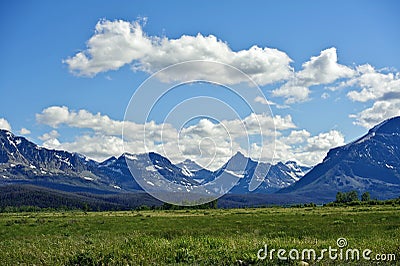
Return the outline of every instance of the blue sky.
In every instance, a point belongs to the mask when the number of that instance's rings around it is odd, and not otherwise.
[[[392,92],[400,91],[399,79],[400,59],[398,48],[400,41],[400,4],[396,1],[170,1],[68,1],[61,3],[50,1],[1,1],[0,6],[0,89],[3,101],[0,107],[0,125],[45,146],[80,152],[98,160],[121,153],[119,127],[130,99],[136,88],[154,72],[172,62],[169,58],[153,58],[154,52],[175,50],[171,54],[176,60],[199,59],[207,45],[216,45],[217,50],[225,44],[230,50],[226,63],[223,56],[213,55],[208,59],[238,66],[245,64],[244,72],[255,67],[250,57],[239,58],[235,53],[241,51],[248,54],[252,46],[277,49],[277,63],[281,68],[265,65],[269,72],[277,73],[280,78],[272,79],[258,72],[263,78],[257,81],[269,102],[273,102],[271,115],[278,119],[277,158],[283,160],[293,159],[305,164],[313,164],[321,160],[328,149],[351,141],[365,133],[369,127],[391,116],[398,115],[400,104]],[[138,26],[144,33],[144,42],[152,40],[151,53],[141,53],[132,60],[126,59],[122,66],[113,69],[112,63],[90,55],[87,44],[95,35],[95,27],[99,23],[121,26],[125,23]],[[89,68],[72,61],[81,51],[95,63],[102,62],[102,71],[86,75]],[[191,47],[176,48],[172,40],[180,40],[182,45],[195,47],[196,56],[184,53]],[[272,53],[256,51],[255,56],[263,63]],[[109,45],[119,46],[129,54],[129,49],[137,49],[110,40]],[[172,153],[171,159],[176,162],[186,156]],[[154,44],[156,38],[164,38],[167,45]],[[191,36],[190,45],[182,41],[182,35]],[[221,151],[219,164],[230,154]],[[188,98],[200,93],[190,94],[188,90],[181,94]],[[289,67],[293,73],[288,76],[284,67]],[[138,64],[137,71],[132,71],[132,64]],[[205,106],[193,106],[200,112]],[[106,130],[107,127],[117,127],[115,131]],[[195,159],[198,154],[185,153]],[[231,63],[229,55],[237,59]],[[206,38],[215,35],[215,41]],[[221,92],[220,99],[228,97]]]

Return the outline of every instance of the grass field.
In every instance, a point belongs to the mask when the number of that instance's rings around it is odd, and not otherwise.
[[[272,261],[268,258],[264,260],[257,259],[257,252],[267,244],[269,250],[282,248],[287,250],[294,249],[314,249],[318,252],[330,246],[337,248],[336,240],[341,237],[346,238],[348,243],[346,248],[369,249],[374,252],[369,256],[373,259],[376,253],[395,254],[397,261],[381,263],[378,265],[398,265],[400,260],[400,207],[396,206],[352,207],[279,208],[214,210],[144,211],[114,212],[92,212],[16,213],[0,214],[0,265],[15,265],[19,264],[38,265],[132,265],[196,264],[201,265],[246,265],[250,264],[269,265],[298,265],[300,260],[280,261],[275,253]],[[332,260],[327,255],[320,262],[305,260],[311,264],[326,265],[377,265],[376,262],[362,260],[358,261]]]

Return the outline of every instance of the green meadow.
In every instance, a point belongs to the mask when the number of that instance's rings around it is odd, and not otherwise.
[[[22,213],[0,213],[0,265],[163,265],[299,265],[302,259],[293,259],[281,260],[277,258],[277,253],[273,253],[273,259],[257,259],[257,252],[267,244],[268,249],[283,249],[290,250],[315,249],[318,257],[321,250],[329,247],[338,248],[336,241],[339,237],[346,238],[348,244],[344,249],[349,248],[363,250],[369,248],[372,252],[370,257],[374,259],[375,254],[394,254],[395,258],[388,262],[377,262],[372,260],[330,260],[327,254],[322,260],[317,261],[305,259],[310,265],[398,265],[400,260],[400,206],[370,206],[287,208],[279,207],[248,209],[174,210],[158,210],[111,212],[85,212],[81,211]]]

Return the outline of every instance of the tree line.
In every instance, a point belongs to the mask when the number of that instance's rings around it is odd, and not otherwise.
[[[369,192],[365,192],[361,194],[361,198],[359,195],[357,191],[353,190],[352,191],[344,192],[337,192],[335,201],[325,204],[324,206],[330,207],[331,206],[345,206],[368,205],[400,205],[400,197],[394,199],[382,200],[375,199],[371,199],[371,196]]]
[[[355,201],[359,201],[360,199],[357,191],[353,190],[352,191],[346,192],[337,192],[336,197],[336,199],[335,203],[346,203]],[[368,192],[364,192],[361,196],[361,201],[363,202],[367,202],[371,200],[370,193]]]

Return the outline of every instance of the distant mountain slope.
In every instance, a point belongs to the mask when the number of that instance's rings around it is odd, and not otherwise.
[[[0,130],[0,183],[29,183],[61,190],[72,191],[112,191],[116,189],[111,186],[106,178],[98,174],[98,163],[85,157],[80,154],[42,148],[22,137],[14,136],[11,132],[4,130]]]
[[[242,153],[238,152],[223,166],[213,174],[218,176],[222,172],[226,172],[237,177],[237,184],[228,192],[235,194],[246,194],[251,192],[250,189],[253,177],[260,181],[260,185],[251,193],[272,193],[278,190],[286,187],[294,183],[304,176],[304,174],[310,169],[306,167],[302,167],[291,161],[284,164],[280,162],[274,165],[266,163],[253,161],[252,159],[245,157]]]
[[[15,174],[20,173],[28,176],[37,174],[54,175],[61,173],[72,176],[84,175],[81,173],[92,167],[96,167],[96,162],[89,160],[83,156],[76,153],[71,153],[64,151],[59,151],[42,148],[22,137],[14,136],[12,133],[5,130],[0,130],[0,163],[3,169],[7,166],[13,168],[17,165],[19,165],[14,172]]]
[[[108,193],[115,193],[142,190],[132,177],[126,165],[125,158],[125,154],[118,158],[112,157],[101,163],[97,162],[77,153],[72,153],[65,151],[47,149],[40,147],[24,138],[13,135],[10,131],[0,130],[0,184],[30,184],[38,186],[70,192],[85,192],[101,194]]]
[[[280,193],[292,193],[306,195],[314,195],[316,200],[322,200],[326,201],[334,199],[337,192],[342,191],[356,190],[361,193],[366,191],[370,192],[373,198],[384,199],[400,197],[400,117],[395,117],[385,121],[371,129],[366,135],[355,141],[344,146],[332,149],[328,153],[323,162],[316,166],[300,180],[293,185],[280,191]]]

